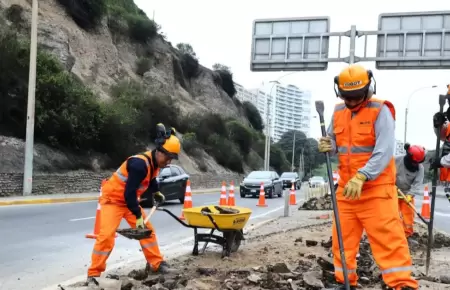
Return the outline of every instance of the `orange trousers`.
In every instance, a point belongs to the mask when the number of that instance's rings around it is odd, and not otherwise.
[[[121,206],[113,204],[101,204],[100,230],[93,249],[91,266],[88,270],[88,276],[93,277],[99,277],[106,268],[106,262],[115,244],[115,237],[116,231],[120,225],[122,218],[125,218],[130,227],[134,228],[136,223],[136,216],[130,212],[126,206]],[[145,225],[152,231],[151,238],[140,240],[141,247],[147,261],[153,269],[157,270],[163,259],[158,246],[156,236],[153,227],[148,221]],[[144,220],[146,218],[145,212],[141,209]]]
[[[397,193],[395,187],[393,186],[377,186],[363,191],[359,200],[347,200],[342,195],[343,187],[339,186],[337,192],[338,210],[342,232],[345,255],[350,284],[356,287],[358,278],[356,271],[357,263],[356,259],[362,234],[365,229],[371,247],[374,258],[381,271],[385,283],[393,289],[398,290],[406,286],[412,287],[414,289],[418,289],[418,282],[411,277],[412,263],[406,238],[404,234],[402,224],[399,213]],[[334,220],[333,222],[333,243],[332,248],[334,259],[335,276],[338,283],[344,283],[344,279],[337,234]]]
[[[414,210],[410,207],[404,199],[403,199],[398,198],[398,203],[399,209],[403,223],[403,226],[406,237],[410,237],[414,232],[413,226],[414,224],[414,220],[415,214]],[[410,203],[414,206],[415,202],[414,201],[414,197],[413,197]]]

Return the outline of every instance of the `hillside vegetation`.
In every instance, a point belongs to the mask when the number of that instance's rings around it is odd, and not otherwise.
[[[213,157],[216,163],[230,170],[237,172],[261,168],[264,149],[263,121],[258,111],[251,103],[241,103],[235,98],[236,91],[231,70],[226,65],[216,64],[212,71],[201,66],[192,46],[186,43],[177,44],[175,49],[160,31],[161,27],[147,17],[145,13],[130,0],[40,0],[39,45],[37,64],[35,136],[37,141],[62,151],[85,158],[91,156],[101,156],[101,168],[115,167],[128,156],[145,149],[155,138],[155,124],[159,122],[175,127],[180,134],[184,150],[195,163],[198,170],[207,171],[212,169],[209,155]],[[0,134],[24,139],[25,134],[29,57],[30,4],[25,0],[0,0],[0,56]],[[288,170],[290,166],[285,153],[278,144],[273,144],[271,151],[271,165],[278,171]],[[75,162],[69,169],[85,166]]]

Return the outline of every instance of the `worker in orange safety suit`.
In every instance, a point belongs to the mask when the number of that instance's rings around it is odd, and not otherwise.
[[[395,186],[396,172],[394,157],[395,123],[395,108],[389,101],[372,98],[377,84],[371,87],[372,72],[357,64],[353,64],[342,70],[335,80],[335,93],[345,102],[336,104],[327,136],[320,139],[318,147],[319,152],[327,152],[338,155],[338,172],[340,177],[336,194],[337,205],[342,231],[342,235],[351,289],[356,289],[358,277],[356,271],[356,259],[362,234],[365,229],[376,262],[380,268],[385,283],[389,288],[397,290],[418,289],[418,282],[411,277],[412,263],[398,208],[398,200]],[[334,260],[335,277],[340,286],[334,289],[345,289],[343,272],[335,223],[333,223],[333,244],[332,249]]]
[[[92,253],[92,263],[88,270],[88,278],[86,284],[98,284],[95,278],[105,271],[107,259],[113,249],[115,241],[115,233],[124,217],[131,227],[142,228],[146,227],[152,231],[151,236],[147,239],[140,240],[141,247],[147,262],[147,270],[164,274],[176,272],[175,268],[171,269],[163,259],[158,246],[155,232],[150,222],[144,224],[145,214],[139,203],[138,199],[152,184],[155,189],[154,199],[161,203],[165,200],[164,196],[160,193],[155,179],[159,173],[159,169],[168,165],[172,159],[177,159],[181,148],[180,140],[175,136],[175,129],[166,132],[164,124],[157,124],[157,130],[156,149],[129,157],[112,175],[103,186],[100,201],[101,206],[100,229]]]
[[[414,206],[414,195],[423,193],[424,166],[420,163],[423,163],[425,159],[425,151],[424,147],[415,145],[411,146],[408,142],[404,146],[406,153],[404,156],[399,156],[395,157],[396,171],[396,183],[397,189],[403,193],[406,198],[406,201],[401,194],[398,194],[399,208],[400,214],[402,218],[404,230],[406,236],[409,242],[414,242],[408,238],[411,237],[414,231],[413,227],[414,223],[415,212],[411,206]]]

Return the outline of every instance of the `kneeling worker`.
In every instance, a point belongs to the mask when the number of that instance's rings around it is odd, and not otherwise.
[[[115,171],[102,188],[102,194],[100,199],[101,209],[100,230],[93,249],[92,256],[92,263],[88,270],[88,275],[87,284],[93,283],[99,285],[94,277],[99,277],[106,268],[106,261],[114,246],[115,240],[115,233],[124,217],[131,227],[142,228],[146,227],[152,231],[151,236],[147,239],[140,240],[141,247],[148,264],[147,268],[154,272],[164,274],[177,272],[173,269],[170,269],[164,260],[160,252],[154,230],[149,221],[144,225],[145,214],[139,203],[138,199],[146,190],[151,184],[155,184],[155,179],[159,173],[159,169],[168,165],[172,159],[177,159],[181,148],[180,140],[175,136],[175,129],[166,132],[164,125],[158,123],[157,130],[156,149],[132,156],[125,160],[119,168]],[[165,198],[158,190],[158,186],[155,186],[154,198],[164,203]]]
[[[343,70],[335,79],[335,94],[344,101],[335,106],[327,137],[321,137],[318,148],[320,152],[329,152],[338,156],[339,179],[336,196],[349,279],[352,289],[356,289],[358,277],[356,269],[357,264],[356,257],[359,249],[361,236],[365,230],[376,262],[381,271],[384,282],[393,290],[410,290],[418,288],[418,282],[411,276],[412,262],[398,209],[398,202],[395,184],[396,172],[394,157],[395,123],[395,109],[391,102],[372,98],[376,87],[371,88],[372,72],[357,64],[352,64]],[[332,250],[334,259],[335,276],[338,283],[344,284],[343,267],[340,254],[336,226],[333,222]],[[335,289],[346,289],[343,285]]]
[[[423,147],[415,145],[411,146],[407,142],[404,148],[406,151],[406,155],[402,156],[398,156],[395,158],[396,168],[396,186],[405,196],[407,200],[400,194],[398,194],[399,204],[399,210],[402,216],[405,235],[408,239],[413,233],[413,228],[415,213],[411,206],[414,206],[414,195],[423,193],[424,166],[420,163],[423,163],[425,159],[425,150]]]

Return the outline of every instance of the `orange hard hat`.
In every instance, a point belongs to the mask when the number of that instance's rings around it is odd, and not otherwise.
[[[336,95],[345,98],[353,98],[358,99],[369,95],[368,93],[371,88],[371,80],[373,77],[372,70],[367,70],[362,66],[358,64],[352,64],[342,70],[339,75],[335,77],[334,82],[337,87],[338,91],[337,92],[335,87]],[[375,93],[372,90],[371,93]]]
[[[173,159],[178,159],[178,156],[181,150],[181,144],[179,139],[175,136],[176,132],[175,128],[171,127],[171,129],[166,132],[165,127],[162,123],[157,123],[157,137],[156,141],[157,145],[157,150],[164,153],[168,156]]]

